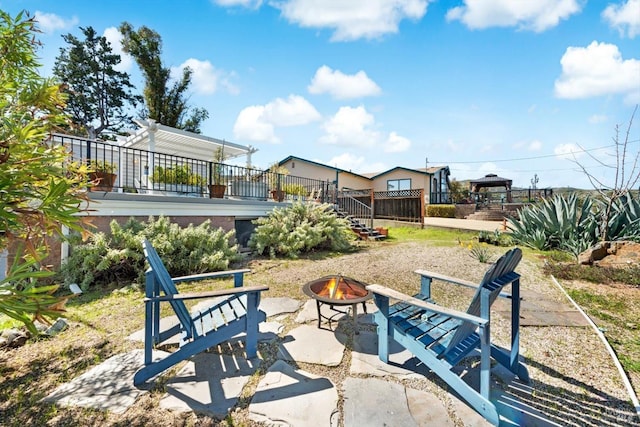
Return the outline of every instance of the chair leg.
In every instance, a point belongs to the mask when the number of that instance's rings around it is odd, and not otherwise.
[[[258,293],[247,293],[247,308],[248,308],[246,316],[246,335],[245,342],[247,358],[253,358],[257,356],[258,321]]]
[[[389,299],[386,297],[378,294],[374,294],[375,302],[379,310],[376,314],[376,318],[378,337],[378,354],[381,361],[385,363],[388,363],[390,333],[389,316]]]

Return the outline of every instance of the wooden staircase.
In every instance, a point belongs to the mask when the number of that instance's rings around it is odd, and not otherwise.
[[[354,217],[334,206],[334,209],[338,217],[346,219],[349,221],[351,230],[362,240],[381,240],[386,238],[386,236],[381,234],[378,230],[367,226]]]

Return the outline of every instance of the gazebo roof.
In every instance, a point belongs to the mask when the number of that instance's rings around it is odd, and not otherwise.
[[[174,128],[157,123],[152,120],[135,120],[140,128],[124,140],[123,146],[137,149],[150,150],[150,141],[153,145],[153,151],[171,155],[182,156],[205,161],[212,161],[217,147],[223,147],[225,159],[230,159],[252,154],[258,150],[250,146],[246,146]]]
[[[495,174],[488,174],[484,177],[479,179],[471,180],[470,183],[471,186],[484,187],[512,186],[512,180],[510,179],[500,177]]]

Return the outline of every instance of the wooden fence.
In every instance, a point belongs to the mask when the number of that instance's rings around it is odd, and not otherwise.
[[[378,191],[374,192],[370,190],[344,190],[338,193],[337,203],[340,208],[353,216],[362,217],[361,209],[357,212],[351,212],[351,207],[356,205],[360,208],[364,205],[371,209],[371,217],[378,219],[386,219],[413,222],[423,223],[425,209],[423,189],[416,189],[412,190]]]

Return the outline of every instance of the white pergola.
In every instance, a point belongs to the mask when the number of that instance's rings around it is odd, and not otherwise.
[[[246,146],[174,128],[158,123],[151,119],[143,120],[134,120],[141,127],[127,137],[122,144],[123,147],[140,149],[154,152],[191,158],[206,161],[213,161],[215,152],[218,147],[222,148],[225,160],[246,156],[247,167],[251,167],[251,155],[258,150],[250,146]]]

